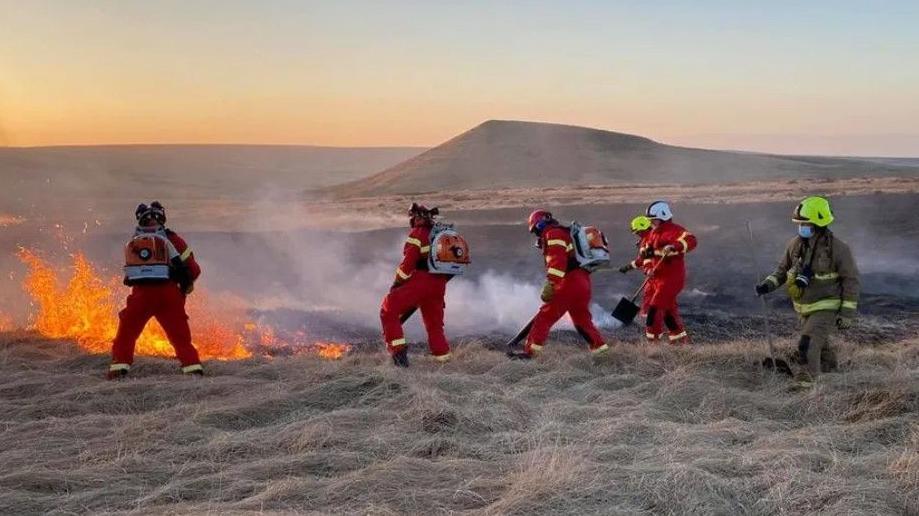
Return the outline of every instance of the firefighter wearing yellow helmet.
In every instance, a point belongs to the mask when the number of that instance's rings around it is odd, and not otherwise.
[[[652,222],[650,218],[644,215],[639,215],[631,220],[630,225],[630,231],[634,234],[637,239],[635,244],[638,251],[635,259],[619,268],[618,271],[624,274],[632,270],[640,270],[646,275],[650,275],[653,268],[653,260],[644,256],[641,252],[648,244],[648,240],[652,229]],[[643,317],[646,317],[650,308],[650,303],[654,296],[655,292],[655,285],[649,281],[645,285],[642,291],[642,302],[639,314]]]
[[[639,215],[631,220],[630,225],[630,230],[637,238],[636,246],[639,250],[645,247],[652,225],[651,219],[644,215]],[[645,258],[639,253],[638,257],[634,260],[622,266],[618,270],[623,274],[635,269],[643,269],[645,264],[650,264],[651,260]]]
[[[801,201],[794,210],[792,220],[798,226],[798,235],[790,241],[775,271],[756,287],[756,295],[763,295],[785,286],[802,323],[802,328],[798,346],[798,360],[806,368],[798,379],[808,383],[821,372],[828,372],[836,369],[836,356],[830,345],[829,338],[834,328],[846,329],[851,326],[856,315],[860,284],[857,266],[849,247],[832,233],[829,226],[835,221],[828,200],[822,197],[812,196]]]

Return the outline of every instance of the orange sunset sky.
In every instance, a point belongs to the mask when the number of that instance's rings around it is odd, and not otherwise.
[[[24,146],[73,144],[180,143],[309,144],[343,146],[432,146],[489,118],[520,119],[568,123],[639,134],[670,143],[779,152],[919,156],[919,2],[682,2],[416,2],[0,1],[0,145]]]

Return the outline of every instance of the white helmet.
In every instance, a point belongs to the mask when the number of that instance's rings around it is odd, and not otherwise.
[[[663,221],[667,221],[672,219],[673,215],[668,203],[664,201],[655,201],[647,208],[646,213],[647,216],[652,219],[657,219]]]

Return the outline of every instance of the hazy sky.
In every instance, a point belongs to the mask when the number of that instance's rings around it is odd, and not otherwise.
[[[202,142],[350,145],[434,145],[485,120],[495,118],[563,122],[638,134],[681,144],[791,152],[919,156],[919,3],[915,1],[527,1],[327,1],[78,1],[0,0],[0,145]]]

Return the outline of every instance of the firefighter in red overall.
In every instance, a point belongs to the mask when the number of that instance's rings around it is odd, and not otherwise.
[[[639,252],[636,258],[632,261],[620,267],[619,272],[624,274],[634,270],[640,270],[647,275],[651,273],[653,262],[652,260],[643,256],[642,251],[648,243],[648,239],[651,233],[652,225],[652,220],[643,214],[632,219],[630,226],[630,230],[637,238],[636,246]],[[651,300],[654,294],[653,286],[649,280],[644,289],[640,315],[645,316],[647,315]]]
[[[119,325],[113,344],[113,359],[108,372],[108,379],[116,379],[127,375],[133,361],[136,341],[151,318],[156,318],[174,348],[184,374],[204,375],[197,351],[193,345],[185,307],[186,296],[190,294],[201,271],[190,248],[180,236],[165,227],[166,219],[165,209],[159,202],[153,201],[150,205],[140,204],[135,211],[137,225],[134,235],[125,248],[124,284],[132,288],[125,307],[119,314]]]
[[[672,221],[672,211],[665,201],[656,201],[648,207],[646,215],[652,222],[653,228],[642,251],[644,257],[650,259],[653,272],[650,282],[651,292],[647,311],[646,336],[649,342],[655,342],[663,338],[665,325],[668,331],[670,344],[689,344],[689,338],[680,315],[677,303],[677,297],[685,286],[686,274],[684,256],[696,248],[697,240],[695,236],[684,228]]]
[[[609,348],[593,322],[589,308],[591,299],[591,284],[590,273],[579,266],[574,256],[574,247],[569,228],[562,226],[547,210],[536,210],[528,218],[529,231],[538,237],[537,246],[541,248],[545,259],[546,280],[540,296],[543,303],[534,319],[523,352],[509,353],[509,357],[519,359],[529,359],[538,354],[544,346],[551,328],[562,317],[568,312],[577,332],[588,341],[591,353],[596,354],[607,352]]]
[[[387,348],[396,366],[405,367],[409,366],[406,341],[403,330],[401,318],[419,308],[428,336],[429,348],[435,360],[446,363],[450,358],[450,347],[444,332],[444,319],[446,284],[451,276],[431,273],[428,269],[428,260],[431,249],[431,233],[437,208],[429,209],[424,206],[413,203],[409,211],[409,217],[411,230],[403,248],[403,258],[396,271],[396,276],[388,294],[383,299],[380,312],[383,335]]]

